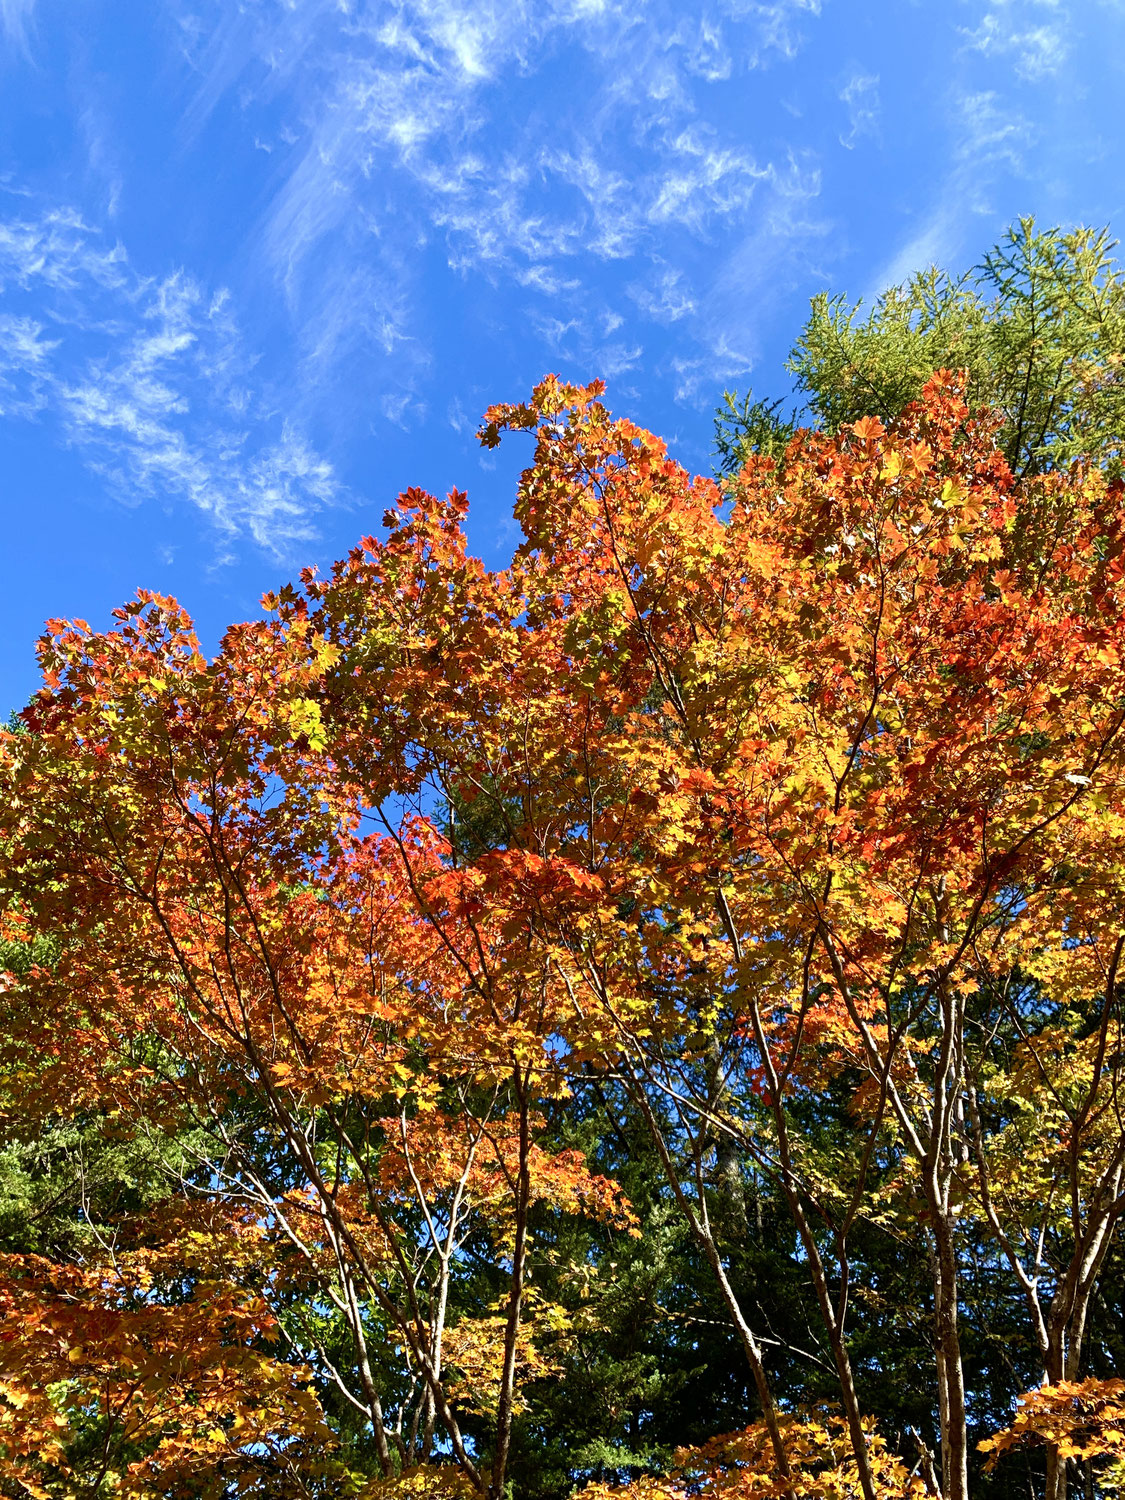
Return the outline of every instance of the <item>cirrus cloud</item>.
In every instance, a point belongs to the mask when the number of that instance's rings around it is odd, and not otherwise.
[[[254,378],[254,361],[245,348],[225,292],[209,292],[181,271],[157,278],[140,276],[119,244],[112,244],[77,213],[64,209],[0,221],[0,416],[56,421],[64,439],[125,503],[148,498],[186,501],[206,515],[226,548],[243,533],[275,554],[313,535],[314,512],[342,497],[331,465],[315,452],[292,422],[276,414]]]

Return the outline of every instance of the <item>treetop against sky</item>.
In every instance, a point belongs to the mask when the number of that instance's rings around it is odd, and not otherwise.
[[[1095,465],[1013,480],[992,417],[971,415],[961,374],[941,372],[900,416],[796,435],[783,461],[752,455],[718,514],[719,485],[676,464],[661,439],[605,409],[600,388],[541,381],[528,402],[490,407],[480,434],[485,449],[535,440],[514,504],[523,539],[507,568],[487,569],[467,548],[467,497],[412,490],[346,558],[274,593],[208,657],[174,598],[143,593],[104,631],[56,619],[42,642],[43,687],[0,748],[0,1489],[48,1500],[476,1497],[482,1500],[767,1500],[1004,1500],[1117,1495],[1125,1440],[1119,1221],[1125,1210],[1121,959],[1125,956],[1125,534],[1120,483]]]
[[[936,0],[882,7],[846,0],[624,4],[622,0],[331,2],[327,0],[89,0],[79,15],[62,0],[0,0],[0,411],[11,568],[2,623],[8,641],[0,702],[16,707],[35,685],[30,645],[46,616],[77,613],[99,621],[140,583],[191,598],[207,641],[301,561],[328,562],[408,484],[471,487],[474,545],[495,564],[511,549],[508,498],[521,457],[479,453],[472,432],[489,401],[522,398],[547,369],[572,379],[610,378],[616,408],[664,433],[689,468],[707,469],[713,404],[725,386],[771,389],[811,295],[826,290],[866,296],[933,259],[960,271],[1021,212],[1045,223],[1117,223],[1122,175],[1118,120],[1125,14],[1108,0]]]

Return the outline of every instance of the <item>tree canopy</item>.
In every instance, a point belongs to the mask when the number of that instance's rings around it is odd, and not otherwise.
[[[757,1496],[1064,1495],[1070,1481],[1108,1497],[1122,1478],[1121,1298],[1115,1233],[1125,1202],[1121,959],[1125,944],[1125,538],[1120,485],[1098,464],[1013,476],[994,422],[971,411],[961,376],[941,372],[890,422],[871,416],[793,435],[781,459],[754,453],[724,487],[684,472],[657,437],[607,412],[599,389],[545,380],[527,403],[491,408],[480,439],[534,442],[514,507],[523,538],[509,566],[492,572],[467,552],[464,495],[411,492],[325,577],[307,571],[205,656],[180,604],[141,592],[107,629],[53,621],[41,645],[44,686],[0,748],[6,1180],[41,1203],[47,1233],[12,1233],[0,1266],[0,1492],[12,1496],[442,1496],[748,1500]],[[133,1186],[110,1202],[85,1165],[110,1159]]]
[[[1024,477],[1067,465],[1083,456],[1119,467],[1125,422],[1125,275],[1111,255],[1116,245],[1107,229],[1041,230],[1027,217],[1011,227],[975,268],[959,276],[932,265],[884,292],[869,309],[839,293],[817,295],[785,366],[803,403],[786,418],[783,401],[727,394],[716,418],[717,449],[723,470],[735,472],[750,451],[780,454],[800,421],[832,432],[869,414],[889,421],[918,396],[934,369],[965,370],[969,405],[987,405],[1001,418],[997,441],[1016,476]]]

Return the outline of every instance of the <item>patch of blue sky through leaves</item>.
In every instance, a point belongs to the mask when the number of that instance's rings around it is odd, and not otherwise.
[[[47,615],[80,615],[98,624],[139,585],[177,594],[198,618],[207,641],[306,561],[324,566],[370,530],[405,485],[470,490],[472,544],[494,565],[511,551],[511,490],[526,449],[481,454],[472,433],[490,401],[521,398],[545,371],[607,379],[611,406],[664,434],[689,467],[709,468],[712,410],[726,385],[784,394],[783,358],[811,295],[824,287],[865,296],[924,263],[968,266],[1014,216],[1121,226],[1125,155],[1116,113],[1125,62],[1125,7],[1110,0],[679,0],[83,0],[0,0],[0,485],[8,546],[0,707],[19,704],[35,684],[30,645]]]

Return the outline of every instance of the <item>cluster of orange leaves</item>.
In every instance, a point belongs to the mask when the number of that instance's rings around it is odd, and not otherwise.
[[[720,1436],[696,1447],[677,1449],[667,1476],[641,1478],[622,1486],[594,1484],[582,1491],[583,1500],[751,1500],[773,1500],[786,1495],[809,1500],[852,1500],[861,1493],[844,1421],[836,1412],[815,1409],[781,1416],[780,1423],[791,1465],[790,1476],[780,1476],[764,1422],[755,1424],[741,1432]],[[901,1460],[887,1449],[884,1439],[872,1428],[867,1432],[872,1471],[879,1495],[887,1500],[912,1500],[925,1494],[923,1480],[911,1474]]]
[[[275,1358],[276,1320],[262,1298],[230,1277],[261,1256],[260,1236],[251,1226],[203,1211],[159,1226],[168,1239],[150,1246],[110,1253],[87,1265],[61,1265],[36,1257],[5,1257],[0,1268],[0,1470],[37,1500],[91,1483],[89,1446],[104,1456],[93,1464],[95,1490],[106,1484],[123,1497],[189,1493],[223,1495],[232,1483],[244,1494],[300,1494],[305,1480],[327,1469],[334,1444],[305,1369]],[[193,1281],[190,1296],[167,1299],[168,1278]]]
[[[1000,1457],[1011,1450],[1047,1444],[1056,1448],[1061,1458],[1085,1460],[1107,1458],[1116,1462],[1121,1478],[1125,1478],[1125,1380],[1091,1378],[1078,1382],[1063,1382],[1044,1386],[1019,1397],[1017,1413],[1010,1425],[979,1444],[980,1450],[988,1454],[987,1467],[992,1468]]]

